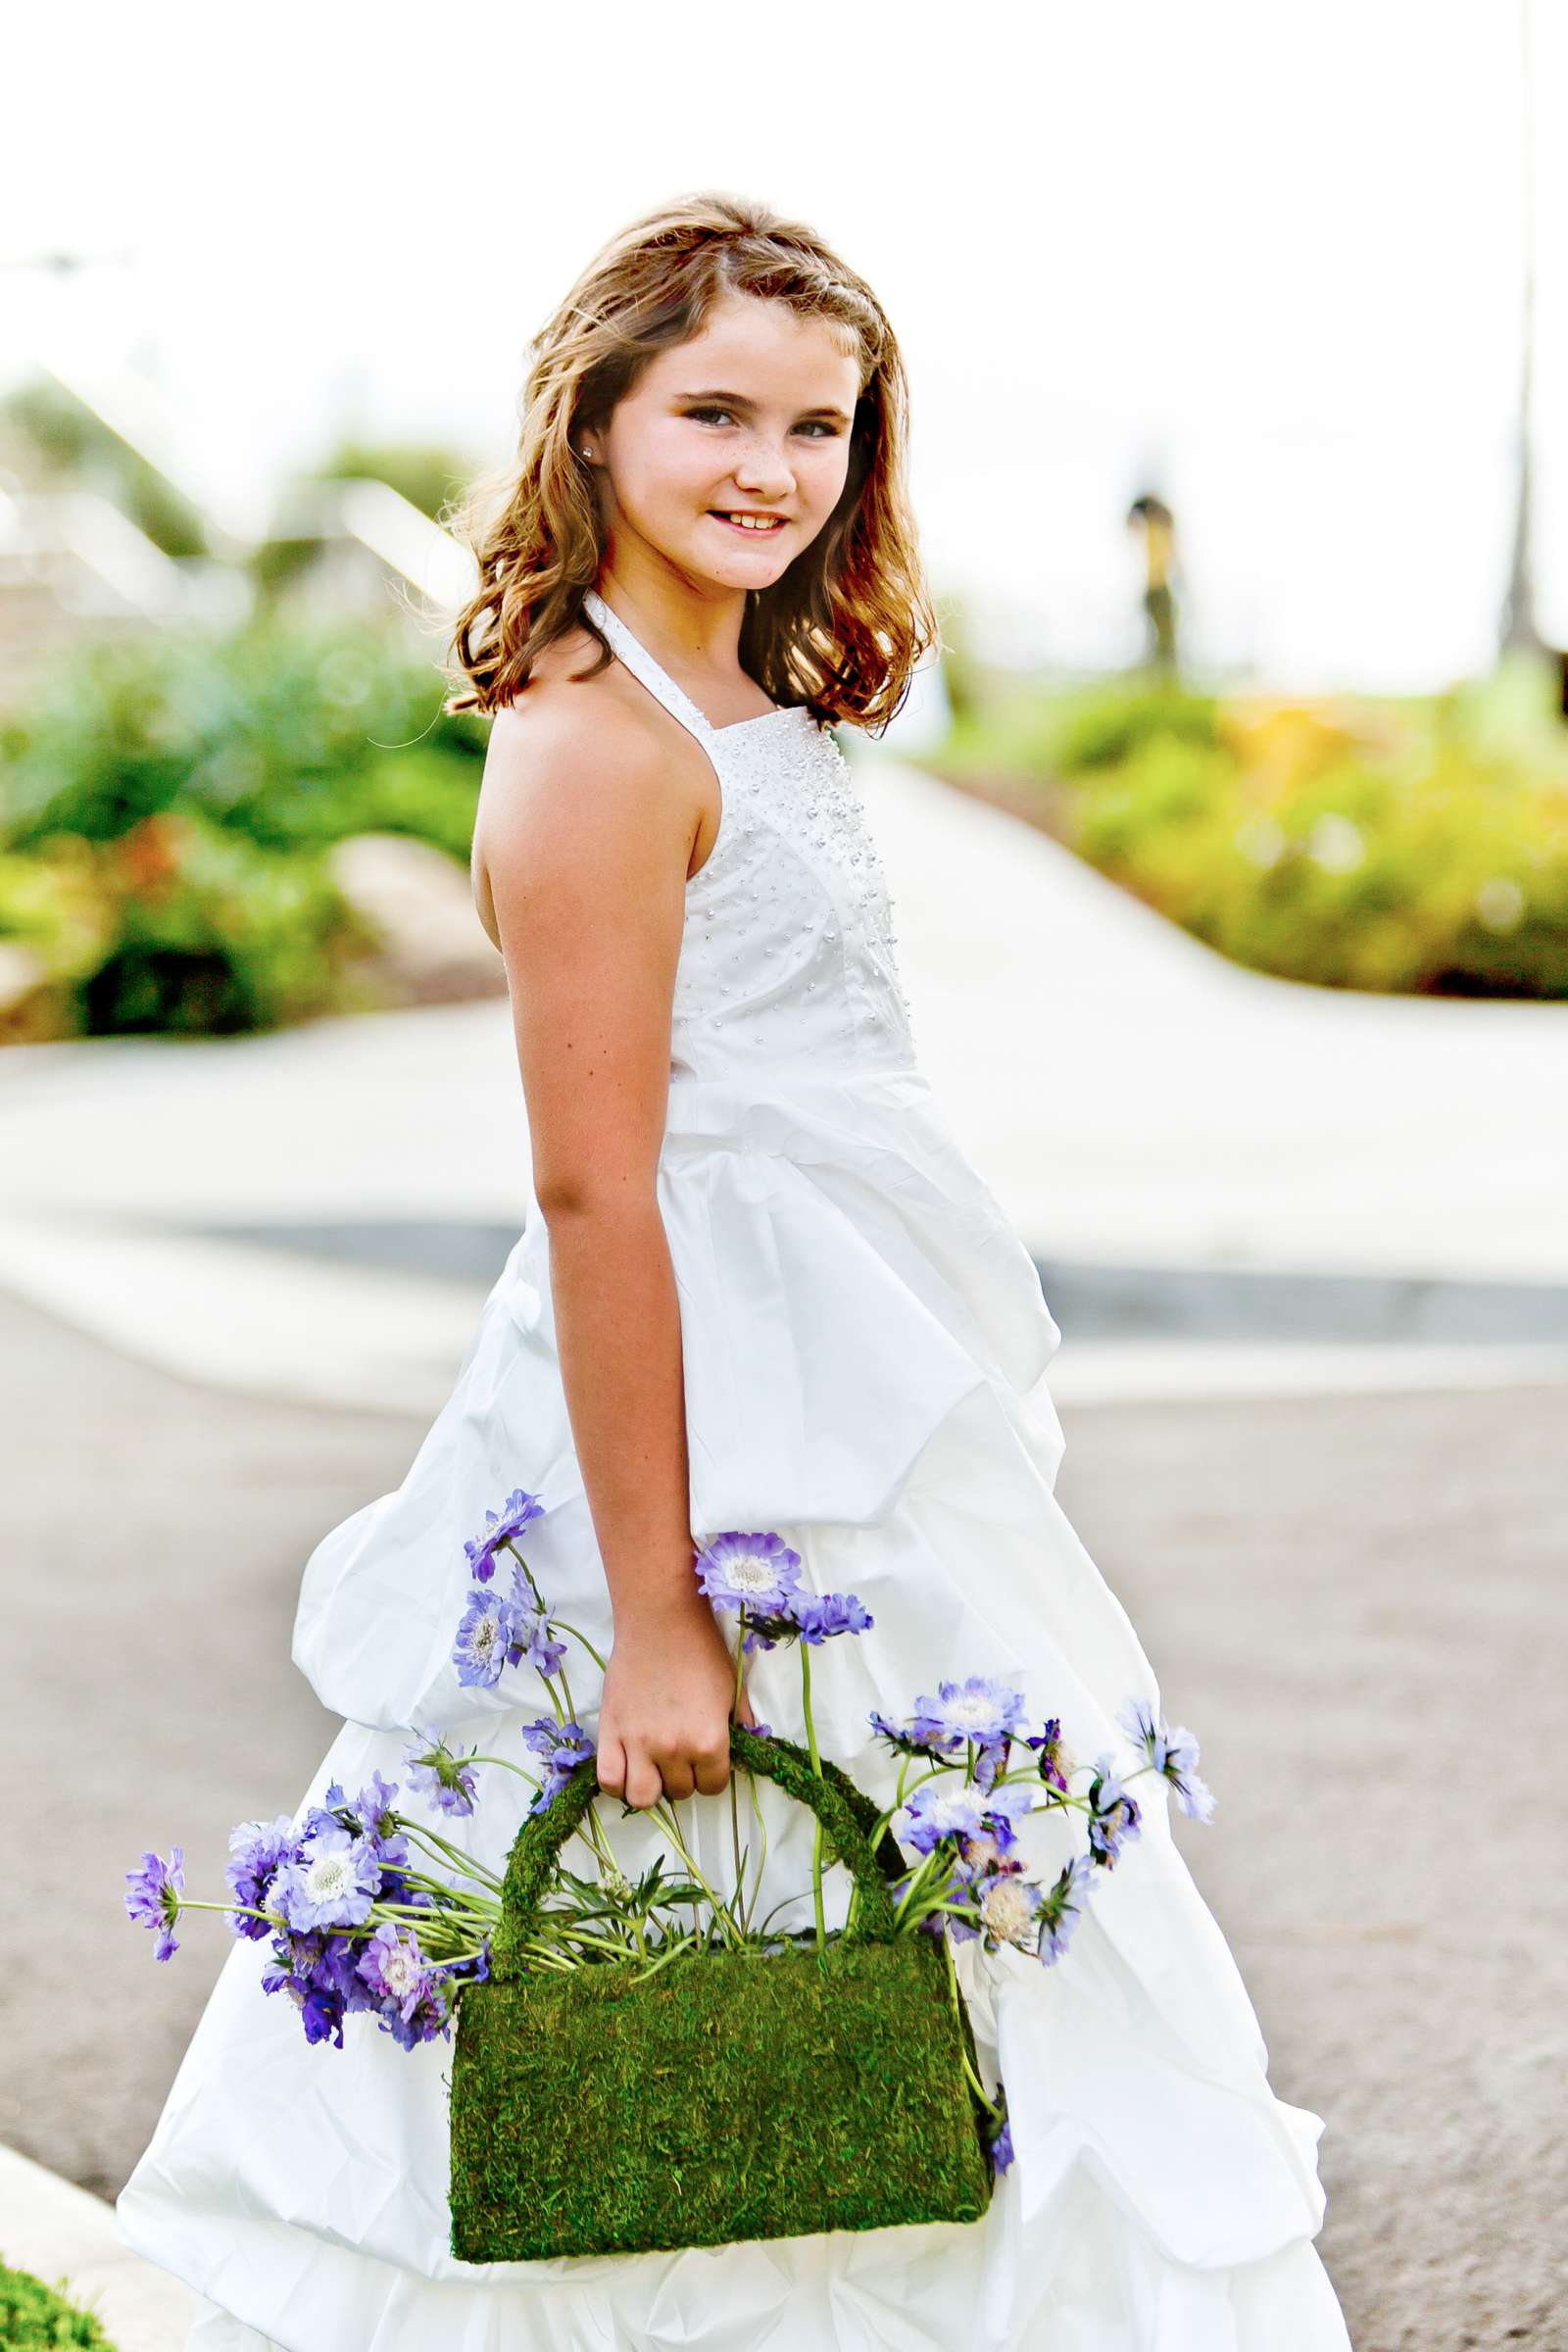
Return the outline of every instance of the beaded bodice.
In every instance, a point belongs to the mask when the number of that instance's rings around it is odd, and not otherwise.
[[[721,819],[708,858],[688,882],[686,919],[672,1002],[671,1076],[736,1078],[761,1061],[808,1065],[817,1076],[850,1076],[866,1066],[910,1068],[915,1058],[909,1009],[899,975],[886,881],[855,780],[831,734],[804,707],[783,707],[726,726],[712,725],[594,589],[584,603],[617,658],[701,743],[715,769],[721,796]]]

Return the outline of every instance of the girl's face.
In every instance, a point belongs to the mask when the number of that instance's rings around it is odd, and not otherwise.
[[[696,592],[762,590],[773,584],[828,521],[848,477],[851,425],[859,387],[858,364],[824,320],[803,318],[780,301],[731,294],[718,301],[701,334],[656,355],[611,416],[608,430],[583,434],[595,456],[608,537],[607,568],[623,574],[650,559],[673,567]],[[738,512],[760,518],[761,527],[725,518]]]

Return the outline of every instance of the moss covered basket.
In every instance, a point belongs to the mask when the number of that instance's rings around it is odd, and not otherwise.
[[[876,1809],[835,1766],[816,1774],[803,1749],[732,1726],[733,1765],[775,1781],[817,1812],[829,1849],[848,1867],[858,1888],[852,1923],[843,1932],[785,1950],[691,1950],[645,1975],[637,1963],[595,1963],[551,1976],[525,1973],[518,1954],[563,1845],[598,1790],[586,1766],[545,1812],[526,1818],[512,1848],[488,1981],[466,1984],[459,2001],[451,2084],[451,2251],[470,2263],[655,2250],[923,2222],[975,2222],[988,2210],[993,2175],[963,2060],[975,2057],[967,2017],[951,1992],[943,1947],[930,1934],[897,1934],[887,1881],[867,1838]],[[891,1838],[883,1849],[894,1871],[905,1867]]]

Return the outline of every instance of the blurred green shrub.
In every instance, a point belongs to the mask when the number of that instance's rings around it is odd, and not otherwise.
[[[60,2278],[52,2287],[36,2276],[0,2262],[0,2345],[7,2352],[114,2352],[113,2344],[93,2312],[72,2297],[68,2279]]]
[[[368,1004],[355,962],[376,944],[324,871],[328,847],[356,832],[398,831],[433,844],[466,866],[486,735],[485,722],[441,714],[442,676],[402,635],[362,627],[305,631],[269,617],[220,641],[163,638],[91,647],[47,671],[32,703],[0,725],[0,935],[27,945],[53,983],[65,983],[73,1024],[81,1033],[235,1033]]]
[[[331,1010],[365,1008],[354,963],[375,950],[376,938],[326,878],[320,856],[264,851],[194,810],[151,815],[111,843],[54,835],[35,854],[0,856],[0,933],[31,947],[52,982],[64,985],[69,1033],[222,1035],[269,1028]]]
[[[393,631],[359,628],[306,630],[270,616],[222,639],[159,638],[95,645],[47,670],[34,701],[0,727],[0,846],[17,851],[58,832],[113,840],[147,816],[176,808],[198,810],[220,825],[272,848],[318,846],[367,828],[412,831],[466,858],[485,736],[483,722],[441,714],[443,684],[432,661],[421,660]]]
[[[1208,700],[1134,678],[1125,689],[1035,697],[1032,720],[1015,695],[987,728],[973,718],[928,763],[956,778],[1026,774],[1038,791],[1038,817],[1096,867],[1237,962],[1289,979],[1367,991],[1568,999],[1568,737],[1508,736],[1486,693],[1353,706]]]

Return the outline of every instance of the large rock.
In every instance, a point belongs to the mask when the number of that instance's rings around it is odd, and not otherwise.
[[[506,994],[505,965],[479,921],[467,877],[446,853],[410,837],[385,832],[352,836],[335,845],[326,862],[334,882],[354,907],[380,933],[380,950],[364,968],[389,1004],[406,1004],[462,1001]]]
[[[50,973],[35,952],[17,940],[0,939],[0,1044],[58,1041],[72,1033],[67,991]]]

